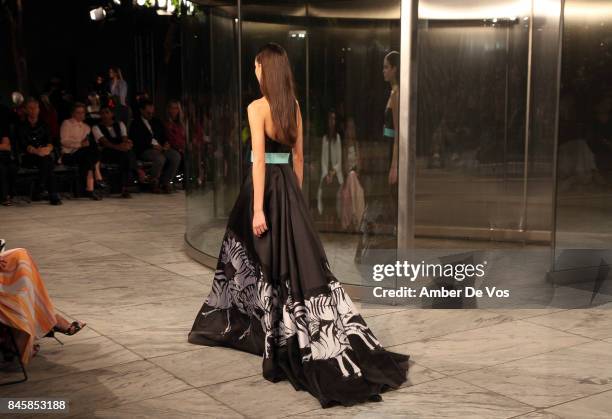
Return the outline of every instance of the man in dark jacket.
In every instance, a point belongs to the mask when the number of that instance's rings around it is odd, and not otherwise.
[[[20,151],[24,153],[22,159],[22,165],[26,167],[37,167],[39,171],[40,190],[46,188],[49,194],[49,200],[51,205],[61,205],[62,203],[58,194],[56,178],[54,174],[55,160],[53,152],[53,146],[48,127],[39,117],[40,109],[39,103],[37,99],[31,98],[25,102],[26,119],[19,126],[18,134],[20,147]]]
[[[175,176],[181,160],[181,156],[176,150],[172,149],[166,139],[164,127],[161,121],[154,116],[154,106],[151,101],[145,100],[140,103],[139,110],[140,115],[134,119],[130,127],[129,138],[133,141],[135,153],[141,160],[152,162],[151,176],[152,190],[155,193],[163,192],[168,193],[171,191],[170,182]]]

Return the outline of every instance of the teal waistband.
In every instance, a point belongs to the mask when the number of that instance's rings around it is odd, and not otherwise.
[[[383,136],[387,137],[391,137],[394,138],[395,136],[395,130],[390,128],[386,128],[386,126],[383,130]]]
[[[270,152],[266,152],[265,155],[265,163],[270,164],[287,164],[289,163],[290,153],[282,153]],[[253,153],[251,150],[251,162],[253,162]]]

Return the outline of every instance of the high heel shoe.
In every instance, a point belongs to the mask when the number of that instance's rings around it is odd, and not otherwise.
[[[54,326],[52,330],[47,333],[44,337],[48,337],[53,338],[59,343],[63,346],[63,342],[56,337],[54,333],[61,333],[65,335],[70,336],[74,335],[84,328],[86,325],[86,323],[82,323],[77,321],[73,321],[66,330],[61,330],[58,326]]]

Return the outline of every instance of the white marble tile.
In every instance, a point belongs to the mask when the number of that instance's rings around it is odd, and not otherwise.
[[[190,297],[194,295],[205,296],[210,292],[210,287],[197,281],[168,272],[159,268],[149,267],[150,268],[127,269],[122,273],[119,271],[113,274],[106,272],[93,273],[89,275],[85,272],[81,276],[77,273],[72,275],[78,277],[73,279],[79,285],[72,287],[65,287],[64,282],[70,279],[64,278],[61,283],[50,287],[50,292],[57,306],[71,314],[86,312],[95,307],[113,307],[143,304],[158,301]]]
[[[214,276],[214,272],[209,268],[205,267],[199,263],[194,261],[187,262],[165,263],[156,263],[156,266],[179,275],[186,276],[205,276],[210,277]]]
[[[145,358],[159,357],[198,349],[198,346],[188,343],[187,340],[191,327],[185,323],[184,325],[172,326],[153,327],[125,332],[117,334],[110,333],[108,336],[133,352]]]
[[[123,403],[135,402],[140,400],[153,398],[190,389],[190,387],[170,374],[146,361],[138,361],[130,363],[76,373],[64,377],[60,377],[39,381],[28,382],[24,385],[15,385],[3,388],[2,393],[3,397],[31,397],[36,394],[51,398],[62,398],[68,400],[70,404],[70,416],[79,418],[90,417],[92,411],[118,406]]]
[[[421,364],[411,360],[409,363],[409,367],[407,375],[407,380],[400,387],[406,387],[423,383],[424,382],[439,379],[445,377],[445,375],[428,368]]]
[[[48,378],[71,374],[76,372],[102,368],[125,363],[136,361],[142,358],[118,344],[105,337],[101,336],[62,345],[50,339],[45,339],[40,351],[31,361],[27,368],[30,381],[44,380]],[[66,337],[65,341],[69,343],[70,338]]]
[[[408,310],[408,308],[402,306],[394,305],[375,304],[361,301],[354,301],[355,306],[360,314],[364,319],[367,318],[377,316]]]
[[[612,391],[608,391],[599,394],[551,407],[544,410],[548,414],[552,414],[554,418],[571,419],[597,419],[610,418],[612,415]]]
[[[403,344],[389,349],[403,353],[410,354],[412,360],[437,371],[448,375],[452,375],[467,371],[510,361],[541,353],[590,341],[590,339],[584,338],[522,321],[513,321],[490,326],[448,334],[443,336]]]
[[[549,314],[566,310],[565,308],[547,307],[543,307],[539,308],[506,308],[502,309],[488,308],[483,309],[489,311],[493,313],[500,314],[511,317],[513,320],[517,320],[541,316]]]
[[[460,379],[488,388],[493,391],[539,408],[544,408],[560,403],[612,389],[612,343],[595,341],[589,343],[562,349],[458,375]]]
[[[393,346],[430,337],[439,336],[464,330],[468,330],[505,322],[512,319],[504,315],[492,313],[482,310],[474,309],[458,310],[428,309],[410,309],[402,311],[368,318],[366,322],[384,347]]]
[[[485,419],[508,418],[533,410],[533,408],[524,404],[476,386],[471,385],[449,377],[385,393],[381,403],[367,403],[347,408],[343,407],[335,407],[310,411],[297,416],[301,418],[420,418],[434,419],[438,418]]]
[[[227,405],[231,405],[236,410],[246,416],[257,418],[278,418],[296,414],[320,408],[320,402],[306,391],[296,391],[288,381],[283,381],[275,383],[266,380],[260,375],[202,387],[201,390]]]
[[[543,410],[540,410],[529,413],[513,417],[513,419],[561,419],[560,417],[550,412],[548,412]],[[579,417],[575,419],[580,419],[580,417]]]
[[[141,260],[151,264],[158,265],[170,263],[187,262],[194,262],[184,251],[179,249],[175,250],[170,249],[166,251],[159,253],[144,255],[137,258]],[[202,265],[199,265],[204,268],[206,268]]]
[[[113,335],[134,330],[150,329],[160,327],[174,327],[190,330],[207,294],[200,297],[184,297],[122,307],[107,307],[103,305],[94,305],[82,312],[70,313],[75,317],[87,322],[94,330],[106,335]]]
[[[596,339],[603,339],[612,338],[612,304],[589,309],[575,309],[554,313],[548,315],[529,318],[528,321],[534,323]]]
[[[206,347],[202,346],[201,349],[162,357],[151,358],[150,361],[170,372],[175,376],[195,387],[200,387],[255,375],[261,376],[262,370],[262,358],[258,356],[232,349],[219,347]]]
[[[213,418],[224,419],[243,418],[244,416],[236,412],[229,407],[217,401],[198,389],[192,389],[172,394],[127,404],[123,404],[111,409],[99,410],[94,412],[94,417],[99,418],[154,419],[154,418],[167,419]]]

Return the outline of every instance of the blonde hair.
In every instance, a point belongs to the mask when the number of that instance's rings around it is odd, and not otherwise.
[[[109,69],[112,70],[115,74],[116,72],[117,77],[119,80],[123,80],[122,72],[120,68],[118,67],[113,66]]]
[[[167,105],[166,110],[166,116],[168,121],[175,122],[172,118],[170,114],[170,107],[174,105],[177,105],[179,110],[178,117],[177,116],[178,121],[177,122],[181,125],[185,124],[183,119],[184,117],[183,109],[180,101],[178,100],[170,100]]]

